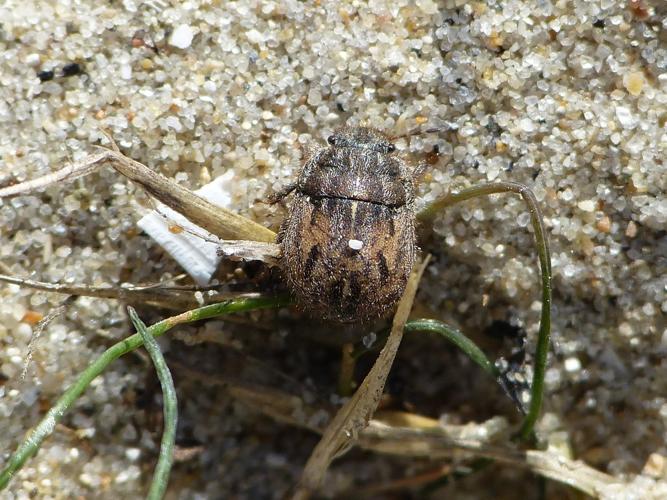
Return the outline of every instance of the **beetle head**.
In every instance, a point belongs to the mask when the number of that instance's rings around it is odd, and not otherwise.
[[[388,154],[395,151],[396,147],[386,135],[375,129],[363,127],[343,127],[336,130],[327,140],[330,145],[334,147],[341,147],[365,149],[380,153]]]

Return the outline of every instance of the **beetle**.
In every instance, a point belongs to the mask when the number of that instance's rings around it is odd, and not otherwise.
[[[284,271],[288,286],[299,302],[311,314],[341,322],[364,322],[384,315],[391,310],[402,295],[417,255],[414,199],[416,171],[396,154],[396,147],[388,136],[376,129],[364,127],[341,127],[328,137],[328,146],[305,150],[304,166],[296,182],[274,197],[274,202],[295,190],[295,197],[279,233],[278,242],[281,247]]]

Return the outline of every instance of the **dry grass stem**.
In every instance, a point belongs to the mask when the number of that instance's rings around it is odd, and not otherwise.
[[[0,282],[8,283],[43,291],[63,294],[121,300],[129,303],[150,305],[178,311],[195,308],[205,304],[218,303],[227,300],[246,297],[257,297],[261,294],[237,294],[219,293],[212,287],[172,286],[160,283],[142,286],[124,284],[116,286],[112,285],[91,286],[85,285],[74,285],[42,282],[28,279],[5,275],[0,275]],[[196,296],[197,292],[201,294]]]
[[[112,149],[102,148],[101,152],[88,156],[79,162],[65,167],[57,171],[35,179],[0,189],[0,198],[21,195],[26,195],[64,181],[68,182],[93,172],[104,162],[108,162],[121,174],[144,188],[148,193],[192,222],[220,238],[230,240],[246,240],[273,243],[277,235],[272,231],[251,220],[222,207],[217,206],[142,164],[123,155],[108,136],[112,143]]]
[[[106,150],[99,153],[88,156],[81,161],[66,166],[58,171],[50,173],[32,180],[5,187],[0,189],[0,198],[10,197],[22,195],[27,195],[46,188],[54,184],[62,182],[70,182],[76,179],[87,175],[95,171],[104,161],[108,160],[109,156]]]
[[[32,332],[28,347],[28,351],[25,357],[24,364],[21,374],[21,380],[24,380],[28,370],[31,361],[33,357],[35,346],[47,325],[56,318],[64,313],[69,305],[73,302],[76,296],[69,296],[58,306],[53,309],[36,324]]]
[[[280,247],[278,244],[255,241],[233,240],[223,240],[218,243],[219,247],[218,251],[221,256],[233,260],[255,260],[264,262],[267,266],[278,266],[281,254]]]
[[[182,215],[196,225],[223,239],[260,241],[261,242],[275,242],[276,235],[273,231],[253,221],[222,207],[217,206],[142,164],[127,157],[118,151],[106,150],[112,165],[119,173],[143,187],[147,192],[166,205]]]

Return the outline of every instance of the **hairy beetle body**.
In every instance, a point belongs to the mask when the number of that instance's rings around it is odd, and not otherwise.
[[[306,161],[295,188],[295,197],[288,216],[282,226],[279,239],[283,257],[283,268],[291,291],[311,314],[344,322],[363,321],[382,316],[394,306],[402,294],[416,257],[414,221],[414,183],[411,171],[403,160],[393,154],[394,147],[386,136],[375,130],[366,128],[342,128],[329,138],[330,146],[315,150]]]

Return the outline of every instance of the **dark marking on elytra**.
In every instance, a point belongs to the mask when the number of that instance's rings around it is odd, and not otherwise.
[[[363,303],[361,303],[359,299],[362,291],[359,273],[353,272],[349,275],[349,280],[347,283],[347,294],[343,297],[344,303],[343,307],[347,315],[354,315],[359,308],[363,307]]]
[[[343,301],[343,295],[344,285],[345,285],[343,280],[339,279],[331,284],[329,291],[329,297],[332,303],[341,308]]]
[[[361,293],[361,287],[360,274],[357,272],[351,272],[349,279],[349,298],[356,301]]]
[[[311,199],[312,206],[312,210],[310,220],[310,225],[312,226],[316,225],[318,213],[321,211],[322,204],[322,200],[320,199]]]
[[[371,216],[374,218],[379,218],[387,211],[387,207],[381,205],[373,204],[372,207],[371,211]]]
[[[304,267],[303,274],[305,278],[309,278],[311,276],[313,268],[315,265],[320,253],[319,246],[318,244],[313,245],[306,260],[305,266]]]
[[[359,210],[359,206],[357,206],[357,209],[354,215],[353,224],[355,228],[358,228],[363,226],[364,222],[365,214],[363,210]]]
[[[378,266],[380,274],[381,280],[382,282],[386,282],[390,276],[386,258],[381,250],[377,255],[378,261]]]

